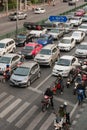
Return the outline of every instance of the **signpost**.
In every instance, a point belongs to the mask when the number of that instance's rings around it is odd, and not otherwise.
[[[63,22],[63,23],[67,21],[67,17],[65,16],[50,16],[49,19],[51,22]]]

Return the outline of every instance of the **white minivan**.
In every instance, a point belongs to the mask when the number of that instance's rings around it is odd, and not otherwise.
[[[7,38],[0,40],[0,56],[1,56],[7,53],[14,52],[16,48],[16,46],[15,41],[11,38]]]

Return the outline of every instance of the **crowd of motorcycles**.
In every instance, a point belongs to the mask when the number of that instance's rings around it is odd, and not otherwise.
[[[74,70],[73,68],[69,75],[64,86],[63,87],[63,83],[62,84],[60,83],[58,77],[57,80],[56,79],[55,84],[52,88],[51,86],[51,92],[52,90],[53,94],[57,94],[58,91],[61,94],[63,91],[64,87],[71,88],[69,87],[74,86],[73,89],[73,95],[77,95],[78,102],[78,106],[79,105],[83,102],[86,97],[85,91],[87,83],[87,61],[86,61],[82,63],[81,61],[79,66],[77,66]],[[69,114],[68,112],[68,117],[69,121],[65,123],[65,120],[67,120],[67,117],[66,116],[67,112],[64,107],[63,106],[63,110],[66,111],[66,114],[63,117],[61,117],[58,115],[54,120],[54,124],[55,130],[60,130],[64,129],[65,126],[66,128],[66,130],[68,130],[67,124],[68,125],[70,125],[70,119]],[[46,95],[44,95],[42,101],[41,99],[42,107],[42,111],[44,112],[51,106],[50,102],[50,98]],[[62,80],[60,81],[64,82]]]

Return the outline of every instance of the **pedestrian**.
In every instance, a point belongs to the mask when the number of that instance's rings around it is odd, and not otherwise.
[[[55,0],[53,0],[53,6],[55,6]]]

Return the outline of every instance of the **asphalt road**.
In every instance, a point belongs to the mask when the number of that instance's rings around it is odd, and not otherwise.
[[[53,125],[53,121],[55,116],[53,113],[53,111],[50,107],[45,113],[41,112],[41,101],[43,94],[42,94],[46,89],[48,87],[52,85],[56,78],[57,77],[51,76],[52,68],[48,67],[41,67],[41,77],[31,84],[31,86],[27,88],[23,88],[13,87],[9,86],[9,82],[3,83],[0,82],[0,130],[20,130],[18,129],[25,130],[52,130],[54,129]],[[74,111],[76,112],[81,108],[77,106],[77,97],[72,94],[73,91],[73,87],[72,87],[68,89],[65,87],[63,95],[58,94],[54,96],[54,103],[55,111],[57,111],[59,107],[59,105],[66,101],[68,102],[68,111],[71,112],[72,122],[73,122],[75,114]],[[68,52],[69,53],[62,52],[61,55],[67,54],[68,55],[73,55],[76,48],[75,48]],[[87,41],[87,37],[85,37],[84,41]],[[17,52],[18,51],[22,48],[17,48]],[[70,34],[66,34],[67,36],[71,35],[71,33]],[[58,44],[58,41],[55,41],[55,43],[57,42]],[[6,19],[8,18],[3,18]],[[80,129],[75,129],[78,130]],[[52,6],[51,8],[53,8]],[[1,23],[1,19],[0,21]]]
[[[27,12],[28,18],[27,16],[27,20],[22,20],[18,21],[18,28],[24,27],[23,26],[24,21],[28,21],[33,22],[41,21],[41,20],[49,18],[50,15],[57,15],[71,9],[75,8],[75,6],[68,6],[67,2],[61,2],[57,0],[55,0],[56,2],[56,6],[49,5],[51,6],[47,5],[43,5],[43,6],[46,10],[46,13],[44,14],[34,14],[32,10],[29,9]],[[0,35],[8,33],[13,31],[16,30],[16,21],[11,21],[7,18],[9,17],[3,17],[1,18],[0,19],[0,28],[1,32],[0,30]],[[81,0],[78,2],[77,1],[76,7],[83,4],[85,3]]]

